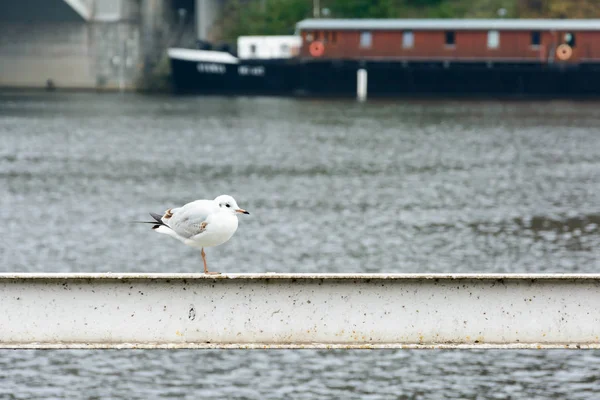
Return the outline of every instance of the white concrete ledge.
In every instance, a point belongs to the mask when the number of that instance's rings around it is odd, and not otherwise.
[[[30,274],[0,273],[0,348],[358,348],[600,348],[600,274],[232,274],[214,275],[192,274],[132,274],[110,273],[88,274]]]

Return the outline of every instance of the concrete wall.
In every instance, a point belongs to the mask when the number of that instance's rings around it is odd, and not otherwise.
[[[39,88],[47,86],[49,79],[56,88],[116,89],[133,87],[140,69],[139,62],[139,30],[136,24],[116,22],[107,23],[63,22],[59,24],[53,23],[5,23],[0,26],[0,87],[11,87]]]
[[[64,0],[25,0],[17,2],[0,0],[0,87],[45,88],[50,81],[55,88],[90,89],[127,89],[134,88],[142,72],[140,35],[139,0],[80,0],[81,9],[91,12],[89,21]]]
[[[88,28],[84,22],[62,22],[58,24],[53,22],[33,24],[23,22],[19,23],[0,23],[0,86],[19,87],[44,87],[50,78],[57,86],[66,87],[95,87],[95,79],[93,69],[93,59],[89,45],[90,37]]]
[[[45,88],[49,82],[56,88],[114,90],[112,89],[163,88],[167,84],[169,72],[165,54],[169,46],[192,46],[195,39],[190,33],[196,27],[196,34],[205,39],[211,40],[211,29],[220,8],[222,0],[107,0],[0,0],[0,87],[33,88]],[[182,19],[177,9],[184,7],[190,12]]]
[[[26,22],[30,23],[43,22],[67,22],[82,21],[83,19],[79,13],[66,1],[60,0],[0,0],[0,21],[3,25],[6,22]],[[86,0],[86,2],[80,0],[80,3],[88,7],[92,6],[94,0]],[[104,0],[109,3],[116,0]]]
[[[139,24],[123,22],[101,23],[96,22],[88,26],[91,33],[93,52],[93,71],[95,78],[95,86],[99,89],[134,89],[142,73],[142,67]]]

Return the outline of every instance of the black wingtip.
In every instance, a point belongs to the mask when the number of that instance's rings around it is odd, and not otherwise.
[[[158,214],[150,212],[149,214],[150,214],[155,221],[131,221],[134,223],[138,223],[153,224],[152,229],[155,230],[162,226],[168,226],[162,222],[162,217]]]
[[[165,223],[162,222],[162,216],[158,214],[150,212],[149,214],[161,225]]]

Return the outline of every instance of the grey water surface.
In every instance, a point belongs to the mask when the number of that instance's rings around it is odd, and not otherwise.
[[[230,193],[251,215],[240,218],[239,230],[230,242],[206,252],[211,270],[234,272],[600,272],[600,103],[557,101],[370,101],[362,105],[354,101],[260,98],[183,97],[80,93],[0,93],[0,233],[0,272],[201,272],[200,253],[133,221],[192,200]],[[154,351],[0,351],[0,399],[75,398],[167,399],[172,398],[289,399],[329,398],[356,399],[536,399],[555,398],[584,399],[600,397],[600,351],[316,351],[308,350],[234,351]]]

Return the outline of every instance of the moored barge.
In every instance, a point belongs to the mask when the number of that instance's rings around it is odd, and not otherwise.
[[[449,19],[309,19],[298,22],[295,36],[239,37],[238,42],[238,55],[215,51],[179,49],[169,49],[174,84],[177,91],[198,93],[260,95],[356,96],[359,71],[367,78],[364,84],[369,96],[450,95],[501,95],[561,97],[600,96],[600,20]]]

